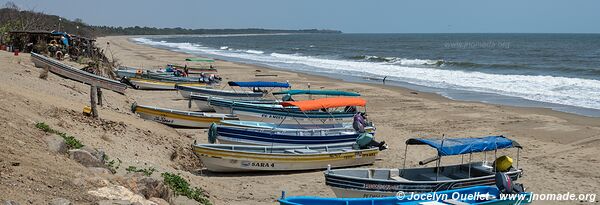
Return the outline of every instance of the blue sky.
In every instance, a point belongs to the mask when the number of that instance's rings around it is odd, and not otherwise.
[[[460,33],[464,32],[485,33],[600,33],[600,0],[508,0],[500,1],[478,0],[427,0],[413,1],[391,0],[369,1],[339,0],[222,0],[211,1],[191,0],[57,0],[12,0],[20,7],[62,16],[70,19],[79,18],[90,24],[97,25],[169,27],[202,28],[266,28],[299,29],[312,28],[341,30],[347,33]],[[2,5],[8,1],[0,0]]]

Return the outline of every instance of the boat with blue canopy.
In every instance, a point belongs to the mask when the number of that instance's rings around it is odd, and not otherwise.
[[[494,175],[498,172],[505,172],[514,182],[523,174],[518,164],[519,153],[522,148],[517,142],[502,136],[488,136],[477,138],[448,138],[444,137],[432,139],[422,138],[411,138],[406,141],[405,156],[402,168],[385,169],[381,168],[329,170],[325,173],[326,184],[331,187],[337,197],[351,197],[355,198],[392,196],[400,191],[417,193],[439,191],[483,185],[490,185],[495,183]],[[419,162],[420,166],[436,161],[435,167],[406,168],[406,157],[409,145],[426,145],[437,150],[437,155]],[[516,168],[512,166],[512,158],[505,156],[497,157],[497,149],[516,148],[517,152]],[[460,164],[441,166],[442,157],[456,156],[461,155]],[[472,157],[474,153],[483,153],[485,158],[481,161],[473,162]],[[495,161],[487,162],[488,153],[493,151]],[[468,155],[468,161],[465,163],[465,155]]]
[[[231,90],[211,88],[207,87],[187,86],[183,85],[175,87],[183,97],[194,101],[200,110],[212,110],[213,108],[209,105],[207,100],[203,100],[211,97],[215,97],[227,99],[244,101],[249,103],[268,104],[276,104],[280,101],[264,99],[264,97],[274,89],[281,88],[289,88],[290,84],[286,82],[270,82],[264,81],[238,82],[231,81],[227,83],[231,88]],[[237,90],[233,87],[239,87],[244,90]],[[251,88],[249,90],[244,88]]]
[[[401,195],[391,197],[373,198],[329,198],[305,196],[298,196],[286,197],[284,191],[278,202],[282,205],[459,205],[503,205],[526,204],[531,204],[531,192],[521,192],[513,193],[513,198],[505,197],[510,195],[504,193],[498,188],[494,186],[476,186],[465,188],[436,192],[417,194],[413,194],[405,193]]]

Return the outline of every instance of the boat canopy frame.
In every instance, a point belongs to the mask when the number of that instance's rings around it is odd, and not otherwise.
[[[464,155],[469,154],[469,163],[468,177],[471,177],[472,154],[474,153],[483,152],[485,161],[487,160],[487,151],[494,151],[494,159],[497,159],[497,150],[500,149],[517,148],[517,157],[515,169],[519,170],[519,157],[522,146],[517,142],[500,135],[475,138],[448,138],[444,135],[440,138],[428,138],[430,139],[422,138],[411,138],[406,141],[402,172],[399,175],[403,175],[406,168],[406,159],[409,145],[427,145],[437,150],[437,156],[420,161],[419,160],[419,165],[424,165],[433,161],[436,161],[436,180],[438,179],[440,170],[441,160],[443,156],[447,156],[462,155],[461,164],[464,164]],[[494,167],[493,171],[495,174],[496,170]]]
[[[335,119],[335,116],[326,108],[335,108],[351,106],[359,106],[364,107],[366,113],[367,110],[366,105],[366,100],[361,98],[345,97],[337,97],[333,98],[323,98],[314,100],[294,101],[286,101],[279,103],[284,107],[290,107],[294,106],[298,107],[300,112],[304,114],[306,118],[309,118],[305,111],[323,110],[325,112],[332,118],[330,119]],[[284,117],[279,124],[280,126],[284,121],[289,116],[290,112],[284,109],[288,114],[284,116]],[[294,117],[293,118],[298,124],[302,124]],[[325,121],[321,121],[321,123],[325,123],[326,119]]]

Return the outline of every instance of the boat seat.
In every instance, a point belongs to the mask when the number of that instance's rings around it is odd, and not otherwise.
[[[429,181],[436,181],[436,177],[437,179],[437,181],[454,180],[450,178],[441,174],[439,175],[438,175],[435,173],[422,173],[418,175],[421,179]]]
[[[294,151],[301,154],[311,154],[320,153],[319,151],[308,149],[297,149],[295,150]]]

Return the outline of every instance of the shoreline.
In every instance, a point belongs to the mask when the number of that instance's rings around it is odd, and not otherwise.
[[[528,106],[527,103],[521,103],[524,105],[515,105],[500,103],[486,102],[481,99],[465,100],[467,99],[453,98],[450,96],[446,96],[435,91],[443,89],[416,85],[405,82],[397,82],[393,81],[387,84],[377,83],[376,78],[352,76],[342,74],[343,77],[337,78],[325,76],[328,74],[326,73],[310,73],[302,71],[294,71],[289,69],[272,66],[255,64],[242,62],[237,62],[219,58],[218,56],[214,57],[187,53],[182,51],[177,51],[166,48],[153,46],[133,41],[132,38],[145,37],[136,35],[134,36],[112,36],[110,37],[125,38],[130,43],[182,54],[187,55],[201,57],[209,57],[219,61],[227,62],[252,67],[256,67],[264,69],[270,69],[279,71],[290,72],[303,75],[314,78],[319,77],[334,81],[340,81],[357,84],[378,86],[391,89],[397,88],[403,91],[412,93],[417,92],[420,94],[427,94],[427,98],[468,103],[478,103],[487,105],[498,106],[508,109],[515,109],[536,110],[544,114],[563,115],[574,117],[583,117],[593,119],[597,119],[600,123],[600,110],[559,104],[536,101],[515,97],[499,95],[500,94],[474,92],[483,95],[498,96],[506,100],[515,99],[524,102],[526,101],[534,104],[562,106],[568,108],[587,110],[591,110],[596,116],[582,114],[554,109],[550,107],[536,106],[534,105]],[[427,89],[430,91],[425,91],[409,87],[422,87]],[[473,91],[453,90],[451,91],[466,92],[470,93]]]
[[[425,86],[392,79],[388,79],[385,85],[389,86],[398,87],[414,91],[431,93],[439,95],[447,99],[463,102],[476,102],[493,105],[497,105],[524,108],[543,108],[564,113],[574,114],[580,116],[596,118],[600,118],[600,110],[591,108],[540,101],[488,92],[463,90],[454,88],[441,88]],[[328,77],[332,73],[318,71],[306,70],[302,64],[301,69],[296,69],[285,66],[278,67],[274,65],[268,65],[258,61],[236,57],[222,56],[211,54],[206,54],[182,51],[167,46],[159,45],[151,45],[138,42],[133,38],[143,38],[148,36],[121,36],[126,38],[132,43],[189,55],[200,56],[251,66],[266,68],[283,71],[306,74],[312,76],[317,76],[326,77],[333,80],[340,80],[345,82],[360,83],[367,83],[375,85],[382,85],[382,81],[383,77],[378,75],[366,76],[359,76],[348,74],[340,74],[335,77]],[[310,68],[310,66],[305,67]]]
[[[367,167],[389,168],[399,167],[404,156],[404,142],[411,137],[438,137],[444,134],[451,137],[478,137],[492,135],[503,135],[517,141],[525,148],[521,153],[520,165],[528,175],[518,180],[535,193],[560,193],[566,190],[572,193],[600,193],[600,184],[594,183],[600,176],[600,155],[597,150],[600,145],[600,118],[588,117],[556,111],[546,108],[529,108],[452,100],[438,94],[422,92],[395,86],[347,81],[321,76],[269,68],[248,64],[217,60],[215,65],[224,81],[237,80],[241,81],[252,80],[277,81],[289,80],[295,89],[305,89],[310,82],[312,89],[335,89],[358,92],[367,100],[367,111],[377,127],[377,140],[385,140],[390,147],[380,154],[375,164]],[[284,189],[290,195],[308,195],[330,197],[334,196],[330,188],[325,185],[321,170],[310,172],[259,174],[235,174],[231,175],[211,174],[189,174],[191,183],[205,187],[217,204],[259,204],[272,203]],[[179,62],[194,55],[134,43],[129,41],[132,36],[113,36],[98,39],[98,43],[110,42],[111,48],[123,65],[149,68]],[[125,91],[127,96],[142,104],[171,108],[187,109],[187,102],[182,102],[176,92],[160,92],[132,90]],[[432,149],[420,148],[412,149],[407,158],[407,167],[415,167],[419,160],[433,154]],[[189,141],[197,140],[202,143],[207,141],[205,131],[166,128],[192,137]],[[272,74],[278,77],[255,77],[255,74]],[[500,152],[515,158],[514,152]],[[455,159],[448,158],[445,163],[456,163]],[[474,155],[475,160],[484,156]]]

